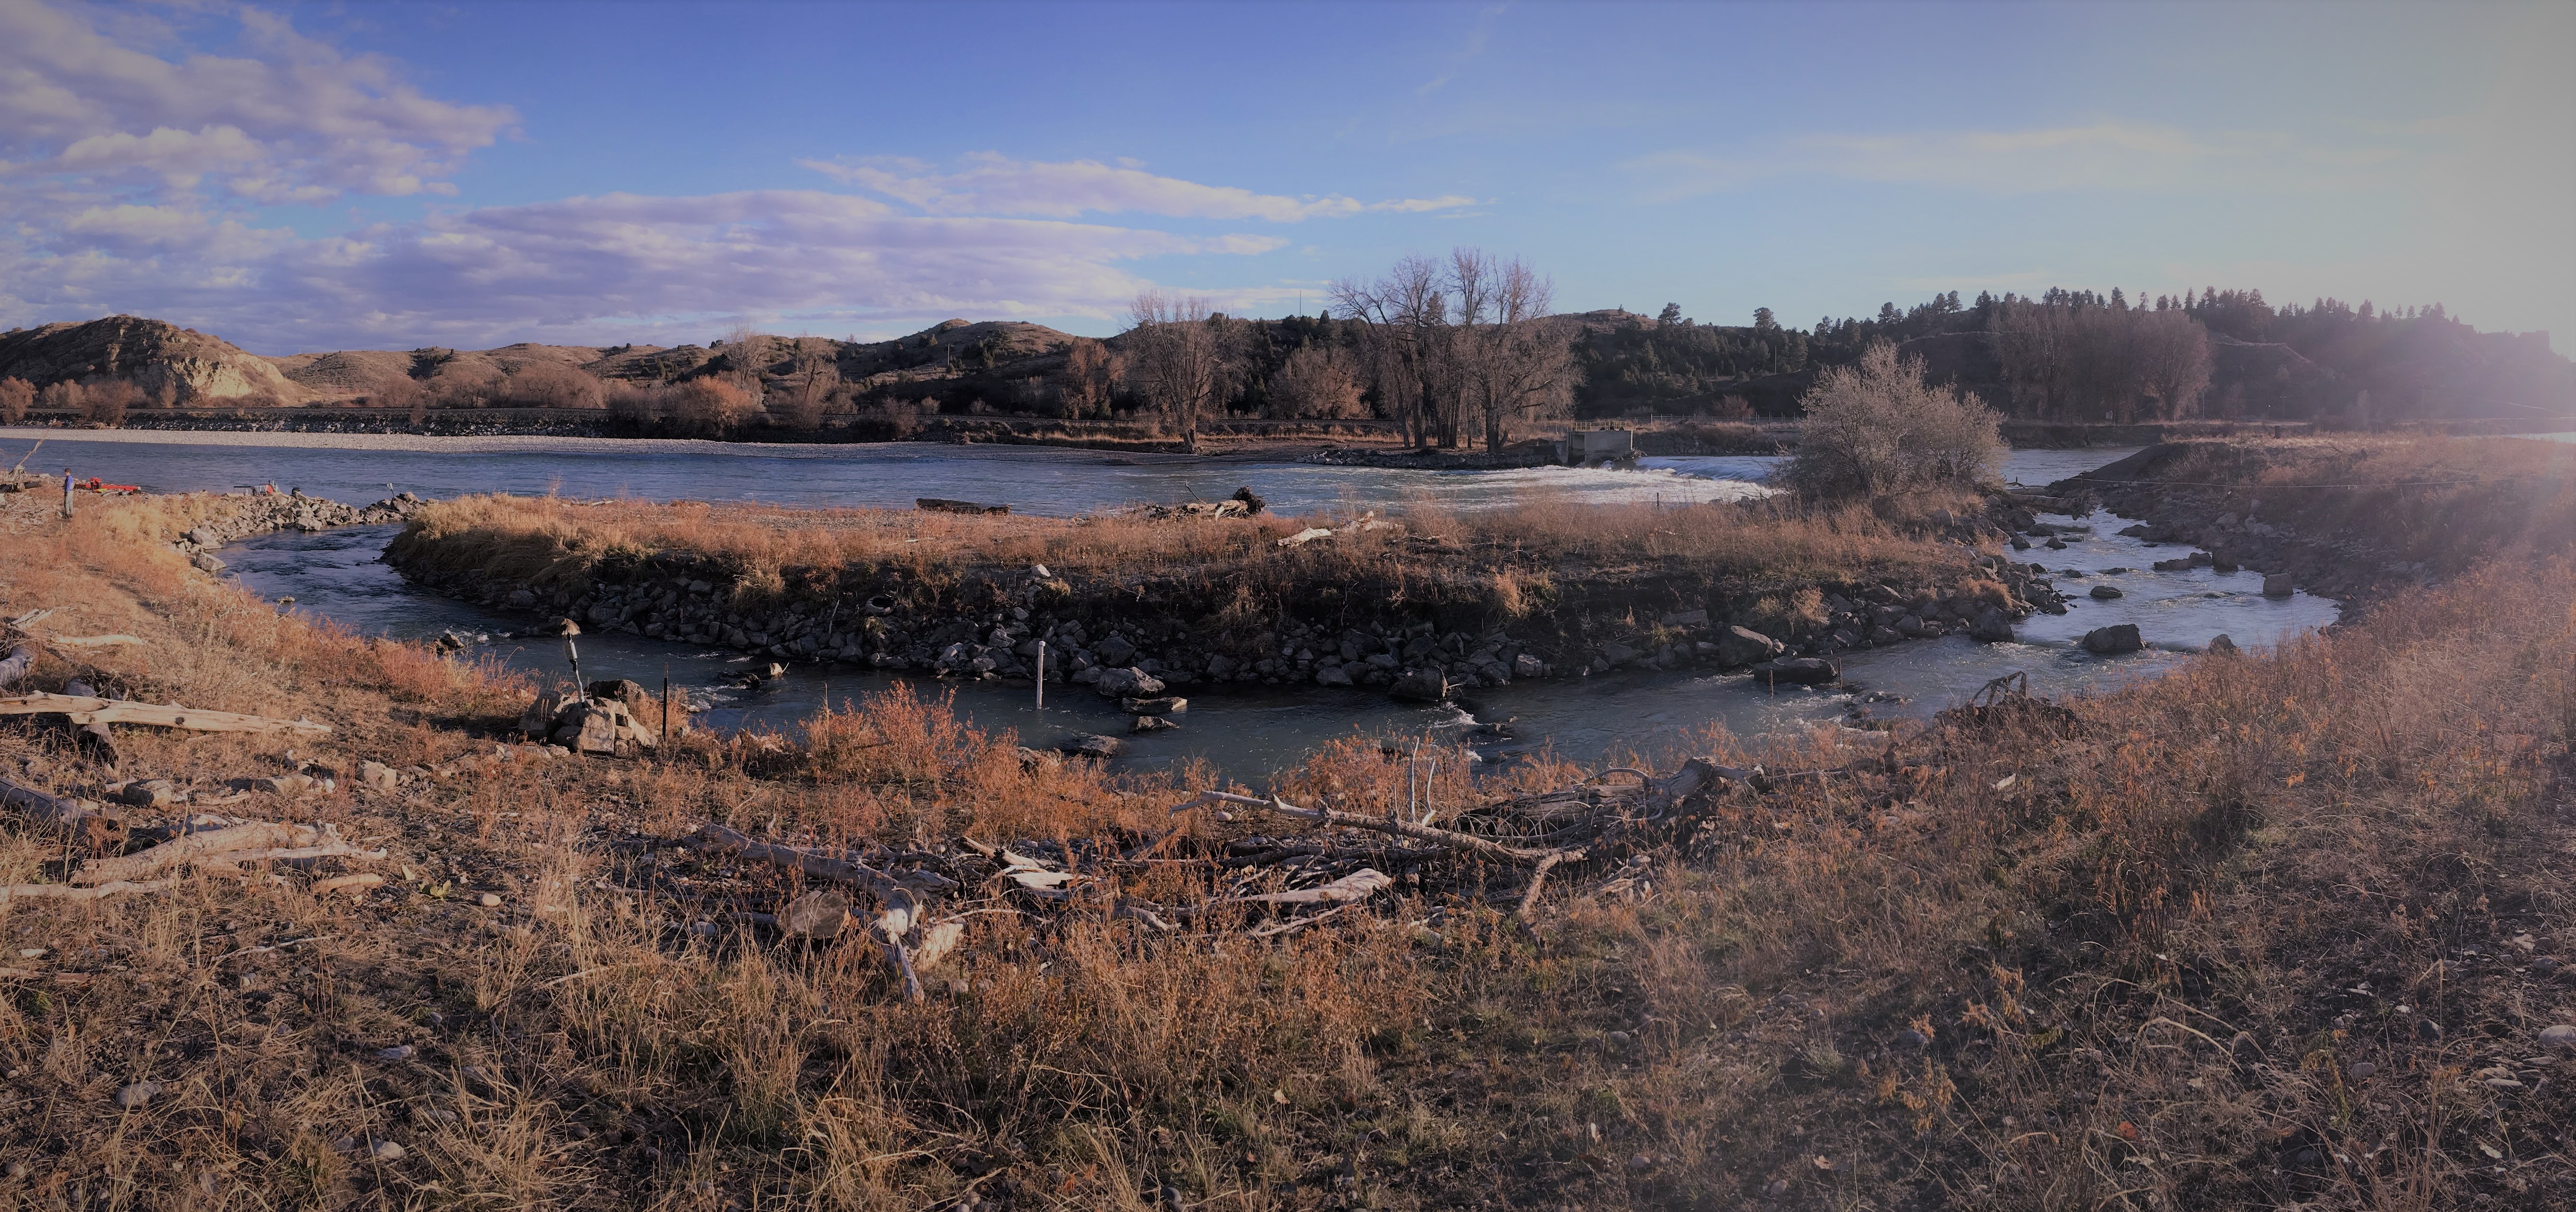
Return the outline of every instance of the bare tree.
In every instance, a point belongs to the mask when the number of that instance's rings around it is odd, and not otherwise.
[[[1131,308],[1132,327],[1125,335],[1130,388],[1173,423],[1189,453],[1197,453],[1199,425],[1206,415],[1223,404],[1235,376],[1230,324],[1212,312],[1204,298],[1182,298],[1153,289],[1139,294]]]
[[[44,407],[50,410],[81,412],[85,410],[86,392],[81,384],[70,380],[62,380],[45,386],[39,393],[39,400]]]
[[[2195,410],[2211,381],[2212,361],[2206,331],[2199,321],[2180,309],[2132,312],[2131,336],[2145,393],[2157,398],[2161,419],[2178,420]]]
[[[723,339],[725,366],[723,376],[748,400],[756,402],[763,400],[766,394],[765,379],[768,357],[768,338],[747,325],[737,325],[729,331]]]
[[[1387,275],[1371,283],[1350,279],[1335,282],[1329,290],[1333,308],[1345,318],[1360,322],[1361,348],[1384,412],[1402,424],[1408,440],[1419,446],[1430,445],[1438,428],[1439,402],[1448,392],[1448,308],[1441,265],[1427,257],[1409,256],[1399,261]]]
[[[1488,451],[1499,451],[1509,442],[1513,422],[1549,411],[1568,400],[1574,375],[1569,334],[1542,323],[1552,306],[1552,284],[1519,258],[1503,262],[1471,249],[1453,251],[1452,278],[1459,370],[1483,428]]]
[[[1272,415],[1285,418],[1346,418],[1364,415],[1363,386],[1359,367],[1350,353],[1339,345],[1309,344],[1292,352],[1268,382]]]
[[[805,432],[818,429],[827,406],[840,381],[837,359],[827,342],[814,343],[801,338],[797,343],[785,394],[786,418],[792,427]]]
[[[1115,388],[1125,375],[1124,356],[1111,351],[1099,341],[1076,337],[1066,351],[1065,396],[1068,415],[1076,418],[1108,416]]]
[[[0,423],[14,425],[22,423],[35,397],[35,390],[29,382],[20,377],[0,378]]]

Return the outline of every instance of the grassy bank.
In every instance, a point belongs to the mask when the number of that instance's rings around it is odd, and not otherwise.
[[[299,870],[274,883],[200,874],[171,891],[76,906],[16,903],[0,921],[21,957],[0,1010],[0,1060],[13,1074],[0,1115],[1,1199],[31,1206],[722,1208],[1082,1208],[2557,1207],[2575,1191],[2576,1063],[2536,1035],[2576,1016],[2576,930],[2562,887],[2576,722],[2576,576],[2560,533],[2530,559],[2392,597],[2365,623],[2273,652],[2213,660],[2110,698],[1961,712],[1893,740],[1892,764],[1723,797],[1562,871],[1524,922],[1514,873],[1428,875],[1302,930],[1253,939],[1238,909],[1163,934],[1101,908],[982,915],[915,1005],[867,947],[782,943],[729,917],[793,887],[665,844],[702,821],[845,846],[1103,842],[1144,856],[1096,868],[1118,890],[1187,908],[1221,891],[1205,866],[1166,860],[1277,825],[1167,812],[1195,783],[1019,760],[1013,738],[962,728],[937,703],[891,695],[780,738],[693,739],[650,761],[501,762],[225,812],[327,822],[388,851],[383,889],[316,897]],[[485,670],[299,623],[193,573],[165,546],[197,506],[143,500],[105,506],[66,527],[25,505],[0,514],[6,610],[62,606],[46,631],[136,634],[146,645],[43,658],[31,685],[87,674],[140,698],[333,721],[321,741],[122,730],[123,775],[197,782],[374,759],[417,771],[485,749],[527,692]],[[1331,748],[1279,780],[1280,795],[1376,816],[1408,802],[1407,769],[1366,748]],[[66,794],[108,782],[62,732],[24,721],[0,731],[8,776]],[[1833,734],[1757,752],[1712,735],[1694,749],[1779,770],[1841,765],[1857,755]],[[1456,809],[1575,773],[1539,764],[1479,786],[1445,762],[1428,800]],[[58,844],[13,818],[0,845],[9,880],[48,878]],[[111,1095],[145,1079],[162,1092],[132,1111]]]

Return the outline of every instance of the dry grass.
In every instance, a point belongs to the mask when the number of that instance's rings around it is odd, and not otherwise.
[[[2360,539],[2400,559],[2424,563],[2447,574],[2530,549],[2534,541],[2551,550],[2576,540],[2576,444],[2502,438],[2381,438],[2337,436],[2283,442],[2246,440],[2193,443],[2185,455],[2158,468],[2157,479],[2212,486],[2236,510],[2313,535]]]
[[[1967,508],[1966,498],[1896,502],[1886,511],[1814,508],[1784,501],[1664,508],[1648,505],[1598,506],[1541,496],[1512,509],[1459,514],[1416,499],[1393,511],[1400,526],[1351,529],[1352,517],[1151,520],[1132,513],[1066,518],[626,502],[599,504],[496,495],[443,502],[426,509],[394,546],[407,567],[482,576],[503,584],[574,591],[660,551],[711,556],[730,572],[737,600],[755,604],[781,595],[891,592],[911,605],[930,606],[987,574],[1045,565],[1077,596],[1122,595],[1173,615],[1265,624],[1283,610],[1415,608],[1461,610],[1493,624],[1610,598],[1644,603],[1650,578],[1677,602],[1696,604],[1711,591],[1740,593],[1826,582],[1948,583],[1966,575],[1972,552],[1932,538],[1936,506]],[[1276,541],[1313,525],[1340,531],[1329,540],[1282,549]]]
[[[7,946],[52,948],[44,966],[102,974],[86,989],[18,981],[0,1008],[0,1154],[32,1168],[0,1201],[136,1207],[927,1208],[976,1193],[1011,1208],[1214,1208],[1683,1207],[2552,1207],[2569,1197],[2576,1066],[2531,1042],[2537,1026],[2576,1019],[2576,990],[2537,975],[2528,955],[2576,956],[2563,882],[2576,711],[2576,570],[2561,558],[2391,600],[2364,626],[2267,654],[2208,662],[2110,699],[1957,718],[1899,742],[1903,771],[1749,799],[1643,855],[1651,894],[1555,900],[1533,933],[1475,895],[1428,890],[1270,942],[1219,932],[1151,936],[1118,919],[981,917],[928,1004],[904,1005],[868,954],[671,929],[714,907],[619,892],[642,878],[621,841],[711,820],[837,841],[1143,835],[1189,779],[1019,764],[1014,746],[905,695],[865,702],[788,738],[701,742],[658,764],[586,762],[273,807],[385,838],[411,876],[357,900],[209,879],[167,897],[11,911]],[[440,678],[191,578],[169,557],[85,524],[0,535],[9,609],[65,604],[83,627],[146,635],[112,676],[207,704],[339,720],[344,730],[307,756],[409,761],[456,752],[516,703],[471,670]],[[1280,781],[1282,793],[1379,811],[1403,796],[1404,771],[1359,745],[1332,747]],[[210,777],[283,761],[272,742],[130,733],[129,772]],[[11,772],[63,789],[91,776],[52,733],[0,733]],[[1757,754],[1710,736],[1703,749],[1787,766],[1846,756],[1831,734]],[[1168,867],[1121,878],[1167,903],[1203,893]],[[166,1089],[146,1111],[117,1113],[108,1094],[146,1076]],[[1446,763],[1435,801],[1465,804],[1480,790]],[[339,1143],[401,1142],[394,1162]],[[486,912],[460,893],[490,888],[509,904]],[[38,861],[14,830],[0,861]]]

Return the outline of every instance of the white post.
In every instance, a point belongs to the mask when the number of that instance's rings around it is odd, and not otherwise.
[[[1041,639],[1038,643],[1036,659],[1036,709],[1042,711],[1044,707],[1044,697],[1046,662],[1046,643]]]

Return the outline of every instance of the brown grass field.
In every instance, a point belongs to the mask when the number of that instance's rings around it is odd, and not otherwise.
[[[2361,623],[2272,651],[2211,660],[2111,697],[1959,713],[1894,738],[1894,772],[1789,784],[1637,852],[1624,890],[1569,874],[1526,923],[1472,881],[1403,887],[1302,931],[1255,939],[1226,911],[1167,935],[1100,913],[982,917],[914,1004],[867,948],[782,944],[660,889],[758,884],[709,860],[640,872],[637,845],[709,822],[846,844],[1157,837],[1196,780],[1021,763],[1013,739],[964,729],[937,702],[890,695],[781,738],[693,738],[652,759],[519,765],[226,810],[270,819],[323,820],[388,851],[381,889],[316,896],[307,873],[193,875],[169,892],[1,907],[0,1208],[1780,1208],[1785,1209],[2560,1208],[2576,1200],[2576,1060],[2537,1035],[2576,1016],[2568,871],[2576,846],[2576,536],[2548,526],[2507,535],[2444,587],[2398,595]],[[16,496],[0,512],[7,613],[55,606],[47,634],[133,633],[146,645],[44,657],[25,684],[50,691],[77,673],[134,698],[333,722],[320,741],[121,728],[122,776],[215,781],[375,759],[408,769],[489,747],[532,689],[488,670],[306,624],[191,571],[165,544],[204,503],[102,503],[68,524]],[[770,567],[829,559],[1175,560],[1173,530],[1070,522],[1016,541],[946,518],[765,538],[756,514],[611,507],[628,541],[726,546]],[[1403,798],[1404,766],[1339,746],[1281,779],[1278,794],[1375,813]],[[1739,542],[1614,513],[1513,526],[1607,558]],[[107,781],[57,727],[0,725],[0,775],[66,795]],[[522,536],[507,558],[558,558],[567,505],[483,501],[444,515]],[[1877,753],[1891,738],[1828,733],[1766,753],[1711,735],[1698,750],[1782,769]],[[60,879],[62,844],[13,816],[0,823],[0,878]],[[1170,905],[1209,895],[1194,867],[1136,861],[1110,878]],[[1866,555],[1876,531],[1804,531],[1819,562]],[[1187,540],[1262,561],[1306,559],[1242,542],[1270,524]],[[1435,799],[1461,804],[1504,791],[1444,767]],[[1180,819],[1197,835],[1253,832],[1201,813]],[[130,1111],[112,1095],[146,1079],[162,1092]],[[1574,774],[1542,763],[1510,777],[1540,787]]]

